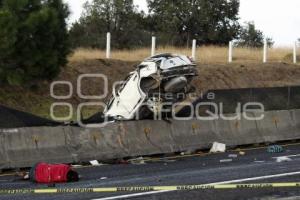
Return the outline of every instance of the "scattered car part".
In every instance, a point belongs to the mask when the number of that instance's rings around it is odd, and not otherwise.
[[[268,147],[267,150],[268,153],[279,153],[283,152],[283,147],[279,145],[272,145]]]
[[[220,163],[231,162],[232,162],[232,159],[224,159],[220,160]]]
[[[100,166],[102,164],[97,161],[99,160],[92,160],[90,161],[89,161],[92,166]]]
[[[214,142],[210,150],[210,153],[225,152],[226,150],[226,145],[222,143]]]

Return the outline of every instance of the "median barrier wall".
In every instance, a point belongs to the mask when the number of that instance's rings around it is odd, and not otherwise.
[[[292,112],[292,118],[295,124],[296,130],[299,134],[300,130],[300,110],[295,110],[290,112]]]
[[[224,143],[228,146],[244,145],[249,144],[300,139],[300,110],[284,110],[280,111],[268,111],[264,113],[264,119],[256,121],[251,120],[247,120],[243,117],[239,120],[225,120],[220,118],[211,121],[199,120],[195,119],[189,120],[152,121],[148,120],[142,121],[127,121],[111,123],[102,128],[85,128],[73,126],[45,127],[22,128],[14,129],[16,131],[0,131],[0,169],[26,167],[30,167],[39,162],[64,163],[83,162],[96,159],[99,160],[105,160],[146,155],[161,154],[174,152],[191,151],[210,148],[213,142],[219,142]],[[260,116],[262,113],[250,113],[249,111],[248,116]],[[235,115],[231,114],[226,117],[232,117]]]
[[[4,137],[0,136],[0,169],[3,169],[8,168],[7,163],[8,163],[8,159],[7,158],[5,149],[4,144]],[[1,131],[0,134],[2,135]]]
[[[68,163],[73,162],[71,155],[66,144],[65,135],[65,127],[36,127],[32,128],[23,128],[15,129],[15,132],[2,132],[0,137],[2,141],[4,150],[4,161],[6,156],[7,160],[3,168],[14,168],[27,167],[31,166],[37,162],[55,162]]]
[[[263,136],[263,140],[269,142],[275,142],[279,141],[296,139],[298,138],[300,133],[296,126],[296,122],[293,118],[293,116],[296,111],[296,110],[287,110],[283,111],[277,111],[267,112],[263,114],[265,115],[264,119],[257,121],[257,131]]]
[[[235,113],[238,102],[242,105],[249,102],[258,102],[264,105],[264,111],[281,110],[285,110],[300,109],[300,86],[290,86],[288,87],[283,87],[261,88],[253,88],[231,89],[209,90],[193,102],[195,109],[197,104],[201,102],[205,102],[214,103],[218,105],[222,104],[223,106],[222,113]],[[177,114],[179,116],[190,116],[191,110],[190,106],[186,106],[181,109]],[[197,112],[201,115],[206,115],[207,110],[214,112],[214,108],[211,106],[202,106]],[[196,111],[193,112],[196,113]]]

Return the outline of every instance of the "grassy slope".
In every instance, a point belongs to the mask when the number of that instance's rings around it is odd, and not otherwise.
[[[300,69],[299,65],[295,65],[278,62],[274,62],[266,64],[251,61],[245,62],[236,61],[232,64],[226,64],[216,59],[214,64],[206,62],[210,64],[198,64],[199,76],[194,81],[198,94],[209,89],[243,88],[250,87],[267,87],[293,85],[300,85]],[[84,56],[81,51],[76,53],[70,59],[68,66],[64,68],[60,75],[56,80],[63,80],[72,82],[74,86],[73,98],[63,101],[73,103],[75,110],[79,103],[87,101],[77,97],[76,92],[76,79],[80,74],[89,73],[101,73],[108,75],[109,85],[110,89],[113,82],[119,80],[123,80],[128,73],[134,69],[134,66],[139,62],[133,61],[133,56],[138,57],[146,52],[140,51],[135,55],[120,55],[124,60],[113,60],[95,59],[99,56],[91,52],[86,51]],[[50,97],[50,82],[40,82],[35,84],[35,87],[0,87],[0,104],[1,104],[41,116],[49,118],[49,111],[51,103],[56,101]],[[83,82],[84,94],[88,94],[93,95],[102,93],[103,82],[91,78],[90,82]],[[90,108],[83,114],[88,115],[96,112],[96,109]],[[67,93],[64,88],[58,88],[57,94],[62,94]],[[58,110],[58,115],[63,114],[65,110]]]
[[[4,105],[20,110],[28,112],[44,117],[48,117],[49,115],[49,109],[52,102],[50,97],[49,96],[38,93],[35,91],[30,90],[29,88],[13,87],[1,87],[0,90],[0,104]]]
[[[88,60],[84,59],[80,61],[71,61],[66,68],[65,67],[56,81],[70,81],[74,87],[73,96],[71,99],[65,100],[55,100],[50,95],[50,86],[51,82],[40,82],[33,84],[34,86],[17,87],[13,86],[2,86],[0,89],[0,104],[20,110],[38,115],[43,117],[50,118],[50,107],[53,102],[67,102],[73,104],[75,109],[80,102],[86,102],[86,100],[80,99],[76,94],[77,77],[81,74],[92,73],[92,74],[97,73],[106,74],[108,77],[110,89],[114,80],[122,80],[126,74],[134,69],[135,62],[126,62],[115,60],[105,61],[107,60],[93,59]],[[103,90],[103,82],[95,79],[89,79],[90,82],[83,81],[83,90],[85,95],[91,95],[102,94]],[[68,90],[63,87],[57,87],[55,90],[55,94],[68,94]],[[58,116],[64,116],[65,110],[63,109],[57,109],[55,113]],[[85,115],[91,115],[97,111],[91,108],[86,110]],[[74,114],[74,120],[76,115]]]

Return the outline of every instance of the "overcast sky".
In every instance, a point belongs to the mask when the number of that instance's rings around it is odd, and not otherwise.
[[[264,34],[268,36],[273,38],[276,46],[291,46],[292,42],[299,38],[300,38],[300,0],[241,0],[240,15],[240,22],[250,21],[254,21],[257,27],[264,32]],[[79,18],[82,11],[82,6],[86,0],[63,0],[70,5],[70,8],[72,13],[69,20],[71,24]],[[135,4],[139,6],[140,9],[147,10],[146,0],[134,0]]]

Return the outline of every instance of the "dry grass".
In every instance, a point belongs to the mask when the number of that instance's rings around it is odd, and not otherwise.
[[[228,48],[224,47],[210,46],[204,46],[197,49],[196,55],[198,62],[203,63],[210,63],[215,64],[222,63],[226,63],[228,59]],[[261,63],[263,54],[262,49],[238,48],[234,48],[233,53],[233,58],[234,62],[241,63],[246,62]],[[143,49],[129,50],[113,50],[111,54],[112,58],[115,59],[127,61],[138,61],[142,60],[150,55],[150,48],[141,48]],[[73,55],[70,56],[69,61],[77,61],[93,59],[104,59],[106,54],[105,50],[91,49],[76,49]],[[292,49],[286,48],[272,48],[268,50],[268,62],[292,62],[292,59],[286,59],[288,55],[292,53]],[[158,48],[156,53],[163,53],[167,52],[180,54],[191,55],[191,49],[185,48],[163,47]]]

